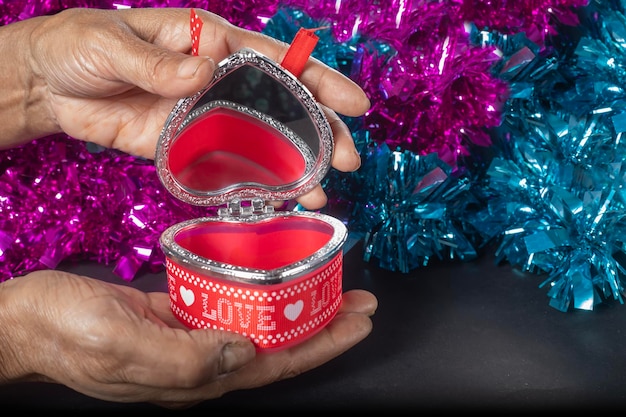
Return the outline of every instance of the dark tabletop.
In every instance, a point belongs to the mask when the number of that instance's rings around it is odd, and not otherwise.
[[[344,256],[344,288],[366,288],[377,295],[379,303],[372,334],[356,347],[319,368],[294,378],[256,389],[229,393],[219,399],[208,401],[192,408],[210,416],[210,410],[247,411],[279,410],[304,412],[329,410],[372,411],[493,411],[500,413],[565,410],[598,412],[626,408],[626,306],[610,300],[591,311],[576,310],[565,313],[548,306],[547,289],[538,287],[545,277],[520,273],[507,265],[496,265],[489,252],[469,263],[437,262],[407,274],[390,272],[363,261],[358,244]],[[150,404],[120,404],[95,400],[61,386],[39,383],[29,383],[0,387],[0,408],[38,408],[66,410],[163,410]],[[62,266],[66,270],[119,283],[125,283],[111,272],[111,268],[96,264],[85,263]],[[145,290],[165,290],[165,272],[139,275],[129,285]]]

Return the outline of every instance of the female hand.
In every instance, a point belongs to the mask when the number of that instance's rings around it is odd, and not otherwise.
[[[56,382],[92,397],[115,402],[150,402],[169,408],[186,408],[202,401],[219,397],[227,392],[257,387],[300,374],[324,363],[344,352],[367,336],[372,328],[370,317],[376,309],[376,299],[367,292],[358,290],[346,291],[339,312],[327,326],[311,338],[296,346],[272,353],[255,353],[255,348],[250,340],[233,332],[212,330],[188,330],[171,313],[168,294],[159,292],[146,293],[128,286],[115,284],[59,271],[37,271],[25,276],[0,283],[0,384],[18,380]]]
[[[178,99],[195,93],[210,81],[216,63],[244,47],[250,47],[280,63],[289,45],[259,33],[236,27],[217,15],[198,9],[197,13],[204,23],[198,56],[190,56],[189,9],[161,8],[131,10],[69,9],[52,16],[38,17],[0,28],[0,42],[8,48],[12,45],[29,45],[16,52],[32,71],[20,75],[26,79],[19,82],[6,81],[7,88],[24,85],[31,86],[27,101],[32,109],[25,121],[27,128],[4,136],[2,147],[16,145],[32,138],[62,131],[73,137],[150,159],[154,157],[157,139],[169,113]],[[338,72],[311,57],[300,77],[302,81],[325,108],[333,130],[335,145],[332,166],[341,171],[351,171],[360,167],[360,158],[354,146],[349,130],[334,112],[350,116],[360,116],[369,108],[370,102],[360,87]],[[326,204],[325,194],[319,186],[298,201],[311,210]],[[18,26],[9,44],[6,32],[10,26]]]
[[[371,293],[359,290],[346,292],[339,313],[323,330],[300,345],[278,352],[257,354],[251,341],[232,332],[186,329],[171,315],[167,293],[145,293],[123,285],[116,285],[59,271],[39,271],[0,284],[0,384],[24,379],[59,382],[87,395],[106,400],[127,402],[146,401],[174,408],[186,407],[233,390],[257,387],[307,371],[343,353],[368,335],[377,301]],[[158,8],[117,10],[69,9],[52,16],[42,16],[0,27],[1,73],[0,122],[3,126],[0,148],[12,147],[59,131],[80,139],[146,158],[153,158],[160,131],[177,100],[197,92],[210,81],[216,62],[244,47],[250,47],[279,62],[289,46],[256,32],[243,30],[206,11],[197,10],[204,23],[199,57],[190,56],[189,9]],[[360,163],[350,133],[334,112],[356,117],[366,112],[370,103],[358,85],[314,59],[310,59],[300,78],[327,110],[335,138],[334,167],[344,171],[356,169]],[[307,208],[324,206],[326,198],[320,186],[299,200]]]

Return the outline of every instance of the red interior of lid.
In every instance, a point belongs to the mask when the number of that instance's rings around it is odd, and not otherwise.
[[[303,156],[287,137],[266,123],[254,117],[229,108],[215,108],[205,113],[188,125],[172,143],[168,159],[170,172],[181,184],[194,190],[209,191],[216,191],[237,183],[252,182],[272,186],[277,186],[295,182],[304,176],[305,164]]]
[[[333,227],[320,219],[291,216],[289,217],[278,217],[257,223],[213,221],[204,222],[187,227],[178,232],[174,239],[180,246],[201,257],[222,263],[249,268],[270,270],[290,265],[311,255],[320,250],[333,236]]]

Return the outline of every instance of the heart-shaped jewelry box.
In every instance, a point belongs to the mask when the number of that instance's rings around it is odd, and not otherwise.
[[[342,299],[343,246],[347,237],[347,229],[342,222],[332,216],[310,211],[276,210],[266,202],[290,200],[309,191],[319,183],[329,170],[333,148],[332,130],[321,108],[309,90],[289,71],[254,50],[242,49],[218,64],[212,82],[197,94],[179,101],[169,116],[158,141],[155,162],[159,178],[168,191],[181,200],[193,205],[218,207],[217,215],[188,220],[171,226],[162,233],[160,243],[165,255],[169,294],[174,315],[189,328],[223,329],[239,333],[250,338],[258,349],[281,349],[307,339],[319,331],[335,316]]]

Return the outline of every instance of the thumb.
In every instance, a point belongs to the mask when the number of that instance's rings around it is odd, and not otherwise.
[[[192,56],[168,50],[149,44],[151,46],[141,48],[140,56],[135,56],[128,60],[116,59],[112,64],[119,77],[128,83],[154,94],[168,98],[181,98],[195,93],[207,85],[212,78],[215,67],[214,61],[210,57],[202,56]]]

